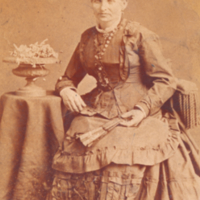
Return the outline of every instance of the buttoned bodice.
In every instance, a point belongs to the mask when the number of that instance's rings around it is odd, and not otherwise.
[[[167,61],[163,56],[160,50],[158,37],[152,32],[136,23],[125,20],[122,20],[121,24],[110,40],[109,44],[105,47],[104,35],[98,32],[95,27],[93,27],[85,31],[82,35],[81,40],[72,57],[65,73],[61,80],[58,81],[56,88],[58,92],[67,87],[72,87],[76,88],[85,75],[88,74],[96,78],[97,82],[97,87],[89,93],[83,96],[83,98],[90,109],[97,113],[102,115],[107,118],[112,118],[117,116],[134,108],[136,104],[143,108],[147,114],[153,114],[159,111],[161,107],[173,94],[176,88],[176,80]],[[97,60],[97,53],[102,58]],[[100,54],[102,49],[103,55]]]

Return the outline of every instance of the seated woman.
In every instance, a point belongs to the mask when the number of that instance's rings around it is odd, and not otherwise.
[[[53,168],[56,172],[50,193],[46,199],[51,200],[118,200],[122,199],[131,200],[195,200],[200,199],[200,188],[198,162],[190,151],[195,148],[182,127],[179,119],[173,109],[163,109],[163,105],[171,98],[177,89],[177,80],[174,76],[168,63],[160,51],[158,36],[138,23],[129,21],[123,18],[123,12],[127,5],[127,0],[92,0],[91,3],[97,23],[96,27],[92,27],[84,32],[63,77],[58,80],[56,89],[62,98],[64,103],[71,112],[67,119],[70,126],[67,131],[62,145],[54,157]],[[120,119],[118,125],[109,129],[104,137],[93,142],[92,145],[86,146],[76,139],[77,134],[83,134],[103,126],[114,119]],[[86,74],[92,75],[97,81],[97,87],[82,97],[75,91],[77,86]]]

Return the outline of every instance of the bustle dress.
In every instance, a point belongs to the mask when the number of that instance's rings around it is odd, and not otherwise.
[[[170,106],[164,106],[178,89],[177,81],[172,72],[168,62],[161,53],[158,36],[138,23],[123,19],[116,29],[107,34],[100,33],[94,26],[84,32],[67,68],[65,74],[57,81],[56,90],[58,94],[64,87],[70,87],[74,90],[87,73],[97,79],[97,87],[90,92],[82,96],[87,106],[81,114],[67,115],[66,123],[67,129],[63,143],[54,157],[52,166],[55,172],[52,188],[47,197],[48,200],[173,200],[200,200],[199,160],[199,152],[188,133],[183,127],[179,118]],[[90,147],[86,147],[76,140],[75,135],[89,131],[101,126],[110,120],[134,108],[140,109],[146,114],[146,118],[136,127],[124,127],[119,125],[113,129],[105,136],[96,142]]]

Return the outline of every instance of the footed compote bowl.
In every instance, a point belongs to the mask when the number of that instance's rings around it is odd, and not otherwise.
[[[35,84],[36,79],[40,77],[45,77],[49,72],[49,70],[44,67],[47,64],[52,64],[57,63],[60,61],[58,59],[54,58],[38,58],[37,60],[29,59],[25,58],[27,59],[20,59],[20,63],[17,68],[16,68],[12,70],[13,74],[14,74],[21,77],[25,77],[27,82],[25,86],[16,91],[16,95],[23,96],[31,96],[35,97],[40,96],[45,96],[46,94],[46,90],[40,87]],[[19,61],[14,57],[8,57],[3,59],[4,62],[13,63],[19,63]]]

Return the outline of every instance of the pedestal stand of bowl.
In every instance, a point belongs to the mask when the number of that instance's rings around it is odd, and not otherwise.
[[[16,95],[23,96],[34,96],[32,97],[41,96],[45,96],[47,91],[40,87],[35,84],[36,79],[40,77],[45,77],[49,72],[49,70],[44,67],[46,63],[47,64],[52,64],[59,63],[59,60],[55,58],[38,58],[37,60],[25,59],[21,59],[19,64],[18,67],[12,70],[13,74],[14,74],[21,77],[25,77],[27,82],[25,86],[16,91]],[[14,57],[8,57],[3,60],[3,61],[9,63],[16,63],[18,62],[16,58]],[[33,65],[29,63],[34,63],[34,65]]]

